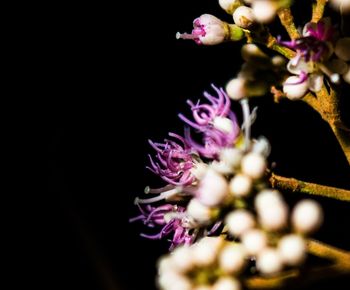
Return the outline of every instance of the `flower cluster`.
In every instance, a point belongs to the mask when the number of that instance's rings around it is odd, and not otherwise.
[[[279,192],[266,186],[266,177],[268,164],[267,159],[270,149],[268,141],[262,137],[257,140],[251,139],[250,134],[252,116],[246,99],[241,100],[243,112],[243,129],[240,131],[235,114],[230,110],[231,102],[224,90],[213,87],[217,95],[203,94],[208,103],[187,101],[193,114],[191,119],[180,113],[179,118],[202,138],[202,143],[195,143],[190,132],[190,128],[186,128],[184,137],[171,133],[172,140],[166,139],[164,143],[149,142],[155,150],[157,162],[150,157],[151,165],[149,169],[169,184],[159,189],[146,188],[146,194],[155,194],[150,198],[137,198],[135,202],[142,213],[130,221],[141,221],[150,228],[159,227],[159,231],[152,235],[142,234],[143,237],[154,239],[166,238],[171,241],[170,249],[172,253],[160,260],[158,283],[162,289],[197,289],[202,286],[206,289],[240,289],[241,285],[239,274],[246,269],[255,269],[265,276],[279,273],[284,267],[299,266],[306,258],[306,243],[304,237],[317,229],[322,221],[322,211],[319,205],[311,200],[299,201],[289,216],[288,206]]]

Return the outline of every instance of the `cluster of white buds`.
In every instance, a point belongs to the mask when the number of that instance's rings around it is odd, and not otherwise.
[[[300,265],[305,261],[307,250],[305,236],[312,233],[321,225],[323,218],[321,207],[314,200],[302,200],[290,211],[280,192],[267,187],[264,179],[267,169],[267,163],[266,159],[270,150],[267,139],[261,138],[243,149],[239,147],[222,149],[217,160],[201,168],[201,177],[195,189],[195,196],[189,201],[186,211],[187,216],[196,224],[208,225],[218,222],[222,222],[222,229],[216,233],[220,236],[202,238],[191,246],[179,246],[172,253],[160,259],[158,283],[161,288],[165,290],[179,289],[190,290],[210,289],[215,290],[241,290],[241,282],[238,275],[245,269],[257,271],[262,275],[276,275],[286,267],[295,267]]]
[[[226,86],[226,91],[229,97],[234,100],[239,100],[248,97],[262,96],[268,93],[271,80],[278,83],[278,78],[281,78],[285,72],[285,68],[284,67],[286,63],[285,59],[281,56],[268,57],[256,44],[246,44],[242,46],[241,53],[242,57],[245,61],[237,77],[229,81]]]
[[[168,290],[240,290],[241,284],[236,276],[243,271],[247,263],[247,255],[242,245],[227,241],[220,237],[207,237],[202,239],[192,246],[182,246],[177,248],[169,255],[162,258],[159,263],[158,270],[158,283],[161,289]]]
[[[291,0],[219,0],[219,4],[227,13],[232,14],[235,24],[243,28],[247,29],[251,27],[256,22],[265,24],[271,22],[276,16],[277,12],[280,8],[287,7],[291,4]]]

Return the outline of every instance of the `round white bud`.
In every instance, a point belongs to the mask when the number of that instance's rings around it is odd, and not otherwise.
[[[183,246],[176,248],[172,253],[172,262],[174,266],[175,269],[179,272],[183,273],[189,271],[193,266],[194,265],[192,257],[192,253],[191,249],[187,246]]]
[[[244,6],[240,6],[234,11],[233,15],[233,19],[236,25],[237,25],[242,28],[248,28],[252,26],[253,23],[254,25],[255,20],[254,13],[253,15],[253,11],[250,7]]]
[[[279,55],[277,55],[273,57],[272,58],[271,60],[273,65],[279,67],[284,66],[286,65],[286,61],[285,58]]]
[[[242,243],[246,250],[248,254],[252,255],[256,255],[261,252],[261,251],[267,247],[267,237],[265,233],[261,230],[256,229],[252,229],[243,234],[242,239]]]
[[[191,170],[191,172],[198,180],[202,179],[205,175],[207,170],[208,170],[208,165],[206,163],[202,162],[197,162],[199,163],[195,163]]]
[[[190,290],[191,290],[191,284],[188,279],[184,276],[178,273],[174,272],[166,272],[162,274],[161,274],[158,279],[158,283],[162,288],[171,290],[175,289],[174,285],[179,286],[181,287],[176,289]]]
[[[171,256],[164,256],[163,258],[162,256],[158,262],[158,271],[160,275],[161,275],[166,272],[170,272],[174,271],[174,267],[173,263],[172,258]]]
[[[205,238],[201,240],[196,244],[192,246],[192,257],[196,265],[201,266],[207,266],[212,264],[216,261],[219,250],[219,248],[222,243],[222,239],[212,238]]]
[[[306,81],[299,83],[299,77],[295,76],[291,76],[286,79],[286,80],[283,85],[283,91],[288,99],[293,100],[298,100],[304,97],[308,89],[308,82]]]
[[[239,167],[242,159],[242,151],[236,148],[225,148],[220,151],[220,160],[228,164],[233,168]]]
[[[213,214],[213,210],[209,207],[205,205],[204,205],[196,198],[192,198],[187,207],[187,214],[193,218],[195,220],[201,223],[208,223],[211,219]]]
[[[275,204],[279,204],[284,201],[280,193],[276,190],[269,189],[265,189],[265,190],[260,191],[256,197],[254,203],[255,207],[257,210],[271,206],[274,206]]]
[[[335,54],[341,59],[345,61],[349,61],[350,59],[350,37],[345,37],[337,40],[335,47]]]
[[[252,4],[252,8],[256,21],[260,22],[261,23],[268,23],[272,21],[275,17],[277,12],[278,7],[274,1],[264,0],[260,0],[258,1],[254,1]]]
[[[233,123],[229,118],[223,117],[215,117],[213,121],[213,127],[227,134],[231,133],[232,132],[234,128],[234,124]]]
[[[343,13],[350,12],[350,0],[330,0],[330,2],[331,6],[338,10],[340,10],[342,14]]]
[[[198,189],[196,193],[196,197],[200,200],[201,203],[207,206],[216,206],[223,202],[227,196],[229,190],[228,183],[224,177],[220,174],[212,169],[208,169],[200,182]]]
[[[322,223],[323,219],[323,213],[320,205],[315,201],[310,199],[306,199],[299,202],[298,203],[293,210],[292,217],[292,223],[294,228],[299,232],[304,234],[308,234],[313,232],[319,228]]]
[[[244,197],[249,195],[252,189],[252,185],[253,185],[252,179],[248,176],[243,174],[236,174],[231,180],[229,184],[230,192],[234,197]]]
[[[230,165],[225,162],[221,161],[217,161],[215,160],[210,164],[210,168],[214,170],[219,173],[224,175],[233,173],[232,168]]]
[[[348,82],[346,83],[350,84],[350,66],[347,71],[347,72],[342,75],[345,82]]]
[[[348,71],[349,67],[349,65],[344,61],[340,59],[336,58],[334,59],[332,59],[329,63],[328,61],[327,65],[331,71],[337,74],[344,74]]]
[[[282,270],[283,267],[282,260],[277,250],[270,248],[265,248],[257,257],[256,264],[257,268],[261,273],[266,274],[273,274],[277,273]]]
[[[240,100],[246,97],[247,97],[247,91],[245,86],[246,84],[246,80],[242,78],[236,78],[229,81],[226,86],[226,90],[227,94],[231,99],[236,100]]]
[[[219,0],[219,4],[222,9],[224,9],[227,13],[232,14],[236,8],[240,6],[241,5],[241,1],[239,0]]]
[[[284,236],[279,242],[278,245],[278,250],[284,264],[292,266],[297,266],[301,264],[305,260],[306,256],[306,245],[305,241],[301,236],[294,234]]]
[[[232,235],[239,236],[243,234],[247,231],[251,229],[255,226],[255,220],[253,214],[248,211],[244,209],[238,209],[228,214],[225,220],[228,228],[228,230]]]
[[[232,277],[222,277],[214,283],[212,290],[241,290],[241,286],[240,282],[236,279]]]
[[[241,51],[242,58],[247,62],[258,59],[267,60],[268,58],[268,57],[256,44],[250,43],[251,44],[246,44],[242,46]]]
[[[242,172],[247,175],[255,179],[261,178],[264,174],[267,166],[265,158],[260,154],[259,154],[252,152],[244,156],[242,160],[241,167],[242,165]]]
[[[287,205],[283,202],[279,202],[281,203],[276,203],[267,207],[262,207],[258,209],[258,213],[259,221],[263,227],[265,229],[269,231],[276,231],[281,230],[287,226],[288,220],[288,209]]]
[[[221,251],[219,258],[219,265],[222,270],[226,273],[229,274],[238,273],[242,271],[245,265],[246,252],[243,246],[239,245],[229,244],[224,247]]]

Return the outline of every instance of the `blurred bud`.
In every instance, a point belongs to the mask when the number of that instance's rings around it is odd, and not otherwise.
[[[235,11],[234,10],[233,17],[235,24],[242,28],[248,29],[249,28],[255,23],[255,18],[252,9],[248,7],[244,6],[240,6]]]

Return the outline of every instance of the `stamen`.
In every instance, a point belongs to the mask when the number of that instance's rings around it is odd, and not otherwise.
[[[248,100],[249,99],[245,98],[240,101],[242,108],[243,114],[244,132],[245,139],[244,146],[245,150],[247,150],[249,148],[250,144],[250,134],[251,136],[250,127],[250,122],[249,117],[250,119],[250,112],[249,107]]]
[[[319,64],[319,66],[322,72],[324,72],[330,79],[332,83],[339,83],[340,81],[340,77],[338,73],[335,73],[333,72],[327,67],[323,64]]]
[[[165,192],[163,192],[158,196],[152,198],[146,199],[141,199],[137,197],[135,198],[134,203],[135,205],[144,203],[142,204],[152,203],[166,199],[178,194],[179,193],[182,191],[182,187],[177,187],[175,188]]]
[[[176,39],[196,39],[199,37],[197,36],[192,34],[184,33],[180,34],[182,33],[178,32],[176,34]]]

